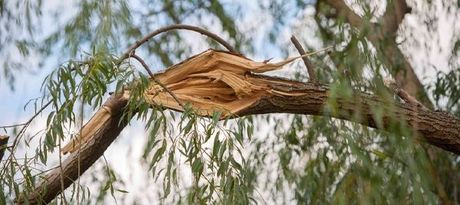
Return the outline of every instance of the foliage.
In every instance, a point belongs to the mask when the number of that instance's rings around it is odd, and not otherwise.
[[[146,140],[141,159],[150,181],[161,186],[157,199],[164,203],[205,204],[240,204],[278,202],[355,204],[360,203],[383,203],[388,204],[411,203],[440,203],[443,191],[452,199],[459,195],[458,189],[460,185],[450,178],[459,179],[459,159],[451,154],[439,152],[434,161],[427,148],[417,140],[403,122],[393,121],[390,133],[327,117],[296,115],[268,115],[220,120],[220,112],[209,118],[199,117],[190,105],[186,104],[186,111],[182,113],[166,110],[159,105],[152,108],[143,101],[142,94],[149,84],[149,78],[131,61],[118,58],[121,51],[155,28],[173,23],[191,23],[218,30],[244,54],[256,51],[258,46],[250,43],[256,36],[239,32],[242,6],[225,1],[191,0],[183,1],[107,1],[87,0],[76,4],[76,13],[56,29],[39,39],[31,37],[44,24],[33,20],[41,17],[42,3],[26,1],[13,3],[0,1],[0,25],[3,31],[18,28],[20,34],[25,27],[28,32],[18,36],[0,34],[0,47],[13,42],[21,55],[28,56],[38,52],[44,61],[59,54],[70,60],[51,72],[42,84],[42,97],[32,101],[38,113],[49,102],[45,130],[35,133],[27,132],[28,124],[19,129],[4,130],[16,137],[13,145],[9,147],[0,172],[0,202],[10,202],[22,193],[28,194],[52,167],[62,159],[59,153],[62,142],[77,133],[85,116],[100,106],[109,92],[115,92],[130,86],[132,94],[125,115],[145,123]],[[353,99],[352,88],[387,98],[391,95],[383,85],[382,78],[395,70],[384,65],[378,50],[366,39],[366,32],[352,28],[342,20],[333,20],[322,12],[314,16],[302,11],[314,8],[316,2],[308,3],[301,1],[258,2],[257,6],[273,18],[273,25],[266,35],[267,46],[262,48],[276,47],[281,52],[291,52],[280,43],[280,32],[287,27],[290,18],[314,20],[317,27],[314,35],[304,37],[316,39],[319,45],[334,45],[333,53],[314,56],[311,60],[317,67],[320,82],[330,84],[331,92],[327,112],[339,112],[334,99],[341,98]],[[93,203],[113,200],[124,200],[131,190],[125,190],[116,170],[108,162],[98,161],[90,177],[99,187],[98,193],[91,193],[85,184],[77,183],[54,201]],[[193,54],[193,49],[188,47],[188,34],[172,32],[151,41],[135,52],[151,57],[149,64],[166,67]],[[460,75],[457,68],[445,73],[440,70],[430,91],[437,107],[459,115],[459,93]],[[14,77],[19,75],[16,70],[27,66],[5,57],[3,76],[14,88]],[[371,22],[373,14],[368,4],[361,2],[359,6]],[[382,114],[383,109],[377,107],[373,110],[378,119]],[[295,76],[302,80],[304,71],[298,69]],[[218,45],[204,41],[205,47]],[[35,149],[33,154],[22,151]],[[2,50],[0,55],[5,56],[8,51]]]

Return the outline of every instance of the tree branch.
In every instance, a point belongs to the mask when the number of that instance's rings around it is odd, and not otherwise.
[[[304,94],[301,96],[264,96],[258,104],[241,112],[240,115],[275,113],[292,113],[312,115],[329,115],[336,118],[360,123],[365,126],[380,129],[388,129],[392,122],[401,120],[405,122],[424,138],[428,143],[457,154],[460,154],[460,119],[448,114],[444,113],[421,109],[409,104],[400,104],[396,103],[390,104],[385,100],[359,92],[354,93],[355,97],[349,100],[342,98],[337,99],[337,112],[328,112],[324,110],[328,102],[328,89],[323,87],[316,87],[312,85],[300,86],[297,85],[295,89],[297,95]],[[373,108],[379,107],[384,109],[382,119],[376,118]],[[355,114],[359,114],[359,118],[353,118]],[[282,83],[288,83],[287,81]]]
[[[181,24],[176,24],[164,27],[163,27],[152,32],[148,34],[138,41],[133,45],[130,47],[121,55],[120,60],[123,60],[129,58],[131,52],[132,52],[143,44],[148,41],[152,38],[159,34],[173,30],[181,30],[179,29],[194,31],[200,33],[209,37],[213,39],[219,43],[231,52],[236,53],[238,53],[230,44],[223,39],[217,35],[211,32],[206,30],[199,27],[189,25]]]
[[[79,152],[76,152],[71,155],[62,162],[62,173],[60,168],[56,168],[48,173],[40,185],[32,192],[28,195],[22,195],[17,198],[16,203],[21,204],[27,203],[30,204],[46,204],[50,202],[61,193],[61,175],[64,183],[63,185],[64,189],[70,186],[75,181],[98,159],[99,159],[108,147],[117,137],[129,121],[121,118],[127,102],[127,96],[113,94],[84,126],[81,132],[85,139],[89,139],[88,142],[81,147]]]
[[[416,75],[412,66],[405,57],[399,48],[396,42],[397,32],[399,27],[403,20],[405,15],[411,12],[411,8],[407,4],[406,0],[395,0],[391,1],[387,1],[386,11],[380,20],[380,24],[371,24],[370,26],[371,32],[366,33],[366,36],[377,49],[379,55],[382,56],[383,62],[389,69],[394,78],[401,88],[397,94],[401,97],[413,102],[420,102],[426,107],[430,109],[434,109],[434,106],[428,97],[422,84]],[[438,157],[437,150],[428,147],[423,149],[427,150],[429,158],[428,169],[430,169],[437,188],[438,195],[443,203],[444,204],[451,204],[446,194],[446,192],[439,180],[439,175],[432,165],[431,161],[436,161]],[[350,10],[345,4],[343,0],[325,0],[329,5],[337,9],[346,11]],[[350,18],[346,18],[351,25],[358,29],[359,29],[363,26],[356,25],[357,18],[351,21]],[[337,5],[336,1],[341,1],[342,9]],[[417,100],[410,99],[413,95]],[[317,8],[320,6],[317,3]]]
[[[329,116],[344,120],[353,121],[372,128],[387,130],[395,123],[404,123],[430,144],[460,155],[460,119],[446,113],[420,109],[410,104],[398,104],[389,99],[385,99],[357,91],[349,97],[341,96],[330,99],[330,91],[327,87],[311,83],[305,83],[258,74],[268,71],[278,69],[282,66],[292,61],[292,59],[273,64],[261,62],[255,62],[241,56],[227,52],[208,50],[168,69],[164,72],[156,75],[157,79],[162,83],[183,102],[190,103],[199,115],[206,116],[211,116],[214,111],[222,112],[222,118],[230,117],[239,117],[247,115],[274,113],[294,113],[299,114]],[[81,142],[74,142],[70,146],[81,144],[80,152],[73,152],[63,163],[64,188],[66,188],[79,177],[78,169],[79,153],[81,165],[81,174],[91,166],[103,153],[119,134],[129,119],[121,120],[130,91],[126,89],[122,95],[112,96],[83,128]],[[57,168],[45,176],[45,180],[28,196],[23,196],[18,199],[18,204],[28,199],[30,204],[48,203],[61,192],[60,183],[61,172]],[[166,91],[158,89],[152,81],[152,87],[144,93],[145,100],[153,105],[162,104],[164,107],[181,111],[181,108]],[[376,108],[381,109],[382,116],[375,116]],[[336,106],[332,109],[327,106],[332,100]]]
[[[126,124],[125,120],[120,122],[127,99],[125,95],[115,95],[110,98],[82,129],[81,136],[73,139],[71,143],[62,148],[62,152],[66,153],[75,150],[75,146],[83,145],[83,148],[79,147],[79,152],[74,153],[65,160],[63,164],[64,188],[66,188],[83,173],[99,158],[118,135]],[[148,67],[142,59],[133,53],[137,48],[157,35],[168,31],[181,29],[194,31],[210,37],[219,43],[233,53],[238,53],[229,43],[217,35],[204,29],[195,26],[179,24],[176,24],[158,29],[148,34],[127,49],[120,57],[118,61],[121,62],[129,57],[133,57],[141,63],[150,75],[153,76]],[[17,203],[21,204],[27,201],[31,204],[36,204],[47,203],[54,199],[57,195],[61,193],[61,183],[55,179],[61,179],[61,171],[57,169],[48,174],[44,182],[39,186],[28,196],[18,196]],[[165,89],[163,91],[170,93],[170,96],[175,98],[175,95],[154,78],[152,80]],[[177,103],[183,107],[180,101],[176,99]],[[51,102],[43,107],[47,107]],[[79,163],[81,167],[77,167]],[[81,156],[78,155],[81,151]],[[83,140],[84,144],[81,143]]]
[[[383,57],[385,65],[390,68],[393,76],[402,89],[409,93],[410,95],[415,97],[428,108],[433,109],[433,105],[426,93],[424,88],[419,79],[416,75],[412,66],[407,60],[397,45],[396,40],[397,31],[400,24],[403,20],[405,15],[412,10],[407,5],[405,0],[395,0],[389,2],[385,13],[381,20],[382,24],[381,25],[371,24],[372,33],[367,31],[366,36],[374,45],[381,56]],[[362,18],[355,13],[345,4],[344,0],[321,0],[336,10],[337,18],[342,18],[346,19],[348,23],[357,29],[362,29],[364,24]]]
[[[382,21],[384,25],[384,33],[396,34],[400,24],[401,24],[403,20],[405,15],[411,12],[411,9],[407,4],[405,0],[394,0],[390,3],[387,3],[386,11],[385,12],[382,18]]]
[[[307,56],[303,57],[302,58],[302,59],[307,69],[308,74],[311,82],[316,83],[318,82],[316,76],[313,65]],[[291,41],[294,45],[298,51],[300,55],[305,55],[306,53],[302,46],[295,36],[293,34],[291,37]]]
[[[349,8],[343,0],[322,0],[332,7],[335,11],[336,16],[335,17],[343,18],[354,27],[359,28],[363,27],[363,22],[360,16],[353,11],[353,10]]]

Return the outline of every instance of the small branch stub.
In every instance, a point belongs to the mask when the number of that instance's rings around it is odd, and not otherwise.
[[[384,85],[394,92],[396,94],[405,102],[412,105],[423,108],[424,109],[428,109],[414,97],[412,96],[398,85],[395,80],[394,80],[390,77],[386,77],[384,80]]]
[[[316,85],[317,81],[316,74],[315,75],[314,67],[311,62],[307,56],[303,56],[302,59],[306,67],[310,78],[310,82],[315,83]],[[294,45],[298,51],[300,55],[305,55],[306,53],[305,51],[297,39],[294,35],[292,35],[291,40],[291,41]]]

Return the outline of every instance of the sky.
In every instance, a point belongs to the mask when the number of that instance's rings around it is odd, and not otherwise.
[[[401,47],[414,65],[417,74],[425,85],[433,82],[433,77],[437,71],[447,71],[449,67],[447,62],[454,42],[457,38],[456,34],[460,33],[459,12],[455,11],[448,12],[440,6],[436,6],[433,11],[437,14],[437,26],[435,30],[429,31],[423,25],[426,20],[416,13],[426,8],[414,8],[414,14],[407,15],[402,25],[403,29],[400,33],[402,43]],[[125,129],[115,143],[111,145],[104,155],[108,162],[126,183],[119,187],[130,192],[129,201],[141,200],[140,204],[149,204],[154,197],[159,187],[145,181],[145,168],[140,161],[145,141],[145,131],[142,123],[133,121],[131,125]],[[292,33],[299,35],[311,32],[315,29],[311,18],[314,13],[313,7],[307,8],[302,12],[306,19],[297,19],[294,15],[289,20],[288,24],[280,30],[279,41],[276,46],[266,44],[267,36],[261,34],[267,33],[273,27],[273,20],[271,16],[258,8],[254,1],[237,0],[228,2],[244,5],[244,15],[238,20],[237,24],[241,25],[241,33],[253,33],[256,37],[252,42],[256,48],[254,54],[248,57],[262,61],[273,57],[275,61],[285,57],[277,46],[289,46],[289,38]],[[67,60],[50,57],[44,69],[33,69],[21,72],[16,76],[15,91],[11,90],[4,80],[0,80],[0,98],[3,102],[0,106],[0,125],[8,125],[27,121],[33,114],[34,110],[32,105],[24,111],[24,105],[31,99],[41,96],[40,87],[44,78],[61,63]],[[45,35],[74,14],[73,10],[75,1],[45,0],[43,20],[48,27],[41,35]],[[205,38],[192,34],[186,37],[185,41],[194,49],[195,54],[207,48],[203,43]],[[30,129],[31,133],[45,128],[46,113],[36,120]],[[323,46],[312,35],[310,40],[308,35],[302,35],[302,41],[318,49]],[[52,17],[52,11],[60,11],[67,14],[56,23]],[[416,42],[405,41],[404,36],[411,40],[410,33],[416,36]],[[297,54],[294,48],[289,48],[291,57]],[[222,34],[218,27],[212,27],[212,31]],[[279,72],[293,72],[292,68],[287,68]],[[269,193],[262,193],[264,198],[270,198]],[[13,54],[18,51],[13,48],[9,48]],[[440,4],[442,0],[436,0],[434,4]],[[101,168],[96,167],[89,171],[94,171]],[[425,46],[431,49],[419,49]],[[32,57],[31,62],[37,60]],[[149,197],[145,197],[147,191]],[[3,130],[0,134],[5,134]],[[185,22],[191,24],[194,22]]]

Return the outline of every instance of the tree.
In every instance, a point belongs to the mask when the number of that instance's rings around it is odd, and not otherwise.
[[[133,117],[141,120],[149,131],[142,157],[153,182],[158,180],[163,187],[160,200],[165,203],[242,203],[271,201],[321,203],[458,203],[458,156],[460,149],[460,120],[458,114],[459,80],[456,46],[452,46],[448,72],[438,72],[432,87],[424,87],[399,44],[399,37],[411,38],[400,26],[408,14],[421,7],[459,9],[457,5],[442,2],[434,3],[415,2],[410,6],[404,1],[388,1],[381,17],[377,13],[382,6],[364,2],[351,6],[340,0],[324,0],[309,4],[300,2],[260,3],[277,21],[271,35],[272,46],[276,46],[287,14],[292,13],[297,18],[316,23],[317,32],[314,36],[302,35],[302,39],[317,38],[323,50],[309,48],[306,55],[302,44],[293,35],[291,41],[301,56],[273,63],[269,61],[257,62],[244,57],[252,50],[250,43],[251,36],[240,33],[241,28],[234,22],[241,7],[232,11],[230,6],[218,1],[163,2],[131,4],[121,1],[111,2],[87,1],[80,4],[78,14],[67,21],[63,29],[50,34],[38,44],[32,40],[15,39],[17,48],[25,56],[30,48],[46,56],[59,46],[72,58],[87,44],[91,50],[82,60],[69,60],[45,78],[42,98],[35,102],[41,109],[26,123],[7,127],[21,127],[12,144],[6,147],[8,152],[1,174],[3,200],[30,203],[82,201],[88,203],[95,198],[87,198],[78,178],[97,161]],[[217,46],[216,42],[229,51],[208,50],[191,57],[192,51],[182,46],[189,34],[177,33],[177,29],[196,31],[214,40],[208,45]],[[301,57],[306,67],[298,70],[296,79],[275,77],[264,73],[290,63]],[[208,18],[216,20],[232,44],[212,32],[193,26],[177,24],[190,19],[206,22]],[[102,198],[109,190],[114,197],[126,191],[116,187],[116,171],[106,166],[107,178],[99,193]],[[188,59],[172,66],[162,73],[153,74],[141,55],[154,55],[167,67],[182,59]],[[27,128],[38,114],[48,110],[45,133],[26,133]],[[19,142],[29,146],[36,135],[39,139],[34,156],[27,155],[22,162],[17,155]],[[142,37],[154,17],[176,25],[158,29]],[[1,2],[1,9],[8,24],[13,17],[14,5]],[[85,107],[97,110],[83,127],[80,122],[86,115]],[[45,166],[51,153],[60,157],[55,168]],[[128,40],[135,43],[120,55],[120,49]],[[133,24],[139,19],[147,19],[144,26]],[[69,139],[68,132],[73,133],[68,145],[64,147],[63,140]],[[42,5],[24,4],[38,11]],[[14,75],[8,68],[5,78],[12,79]],[[301,13],[314,8],[314,15]],[[25,21],[30,28],[35,28],[30,19]],[[289,113],[294,115],[277,116],[272,113]],[[103,103],[107,91],[111,91],[110,97]],[[130,58],[139,61],[138,65],[132,65]],[[193,178],[182,182],[187,173]],[[142,66],[149,75],[138,71]],[[264,129],[269,137],[260,136]],[[63,191],[73,184],[73,190]],[[156,36],[172,30],[168,35]],[[68,157],[61,155],[72,151]],[[6,60],[5,65],[13,63]]]

